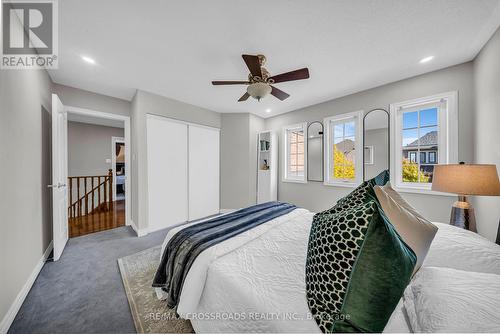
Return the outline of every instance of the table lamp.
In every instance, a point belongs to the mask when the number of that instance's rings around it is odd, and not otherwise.
[[[477,164],[466,164],[462,162],[460,164],[436,165],[434,167],[432,183],[432,190],[457,194],[459,199],[453,205],[449,224],[477,232],[473,206],[467,200],[467,195],[496,196],[500,196],[500,183],[495,165]]]

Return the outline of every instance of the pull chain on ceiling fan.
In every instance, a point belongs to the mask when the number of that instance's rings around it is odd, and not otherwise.
[[[270,75],[266,68],[263,67],[266,61],[266,57],[263,55],[242,55],[243,59],[247,66],[250,72],[248,76],[248,81],[212,81],[212,85],[237,85],[241,84],[248,85],[247,92],[237,101],[239,102],[246,101],[251,96],[259,101],[262,98],[270,94],[283,101],[290,96],[290,95],[272,85],[276,83],[306,79],[310,78],[308,68],[304,68],[289,72],[273,76]]]

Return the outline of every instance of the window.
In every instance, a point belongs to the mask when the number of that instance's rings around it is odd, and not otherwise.
[[[306,123],[302,123],[300,124],[288,126],[283,129],[284,145],[284,174],[283,181],[300,182],[306,182],[306,164],[305,160],[306,144],[305,140],[306,132]]]
[[[420,152],[420,163],[422,164],[426,163],[426,152]]]
[[[362,146],[360,121],[362,118],[362,112],[354,112],[331,117],[324,120],[326,126],[325,155],[326,153],[325,184],[329,185],[354,186],[360,183],[362,174],[362,160],[364,151]]]
[[[409,161],[412,163],[417,163],[417,157],[416,159],[417,153],[418,152],[409,152]]]
[[[400,188],[425,189],[430,189],[435,164],[439,161],[443,163],[452,163],[457,161],[457,129],[458,125],[456,104],[457,98],[457,92],[452,92],[429,97],[408,101],[391,105],[391,129],[394,140],[392,144],[394,158],[391,179],[396,180],[396,186]]]
[[[434,151],[432,151],[428,153],[428,155],[429,159],[428,159],[430,164],[436,164],[437,162],[436,156],[436,152]]]

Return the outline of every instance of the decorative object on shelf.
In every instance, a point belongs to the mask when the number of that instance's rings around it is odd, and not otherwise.
[[[363,180],[368,180],[379,174],[381,172],[389,169],[390,163],[390,135],[389,131],[390,125],[390,121],[389,112],[385,109],[381,108],[377,108],[366,113],[363,118],[363,146],[364,150],[363,159]],[[374,151],[377,150],[376,161],[374,158]]]
[[[264,152],[269,150],[270,146],[270,142],[267,140],[260,140],[260,151],[263,151]]]
[[[323,182],[323,161],[324,153],[323,134],[324,130],[322,122],[318,121],[314,121],[309,123],[307,127],[307,180],[312,181]]]
[[[450,219],[450,224],[456,226],[464,228],[477,233],[474,211],[474,207],[467,201],[467,195],[492,196],[500,196],[500,182],[498,176],[496,165],[478,164],[467,164],[460,162],[459,164],[439,165],[435,165],[433,175],[432,186],[432,190],[457,194],[459,199],[453,204]]]
[[[261,169],[264,170],[269,170],[269,166],[267,160],[268,159],[264,159],[264,163],[262,165]]]

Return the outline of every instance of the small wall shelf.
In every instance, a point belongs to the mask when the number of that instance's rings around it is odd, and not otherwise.
[[[277,180],[278,154],[277,135],[270,131],[264,131],[259,133],[258,134],[258,145],[257,154],[258,152],[257,161],[258,165],[257,168],[258,172],[257,179],[257,203],[262,203],[270,201],[277,201]]]

